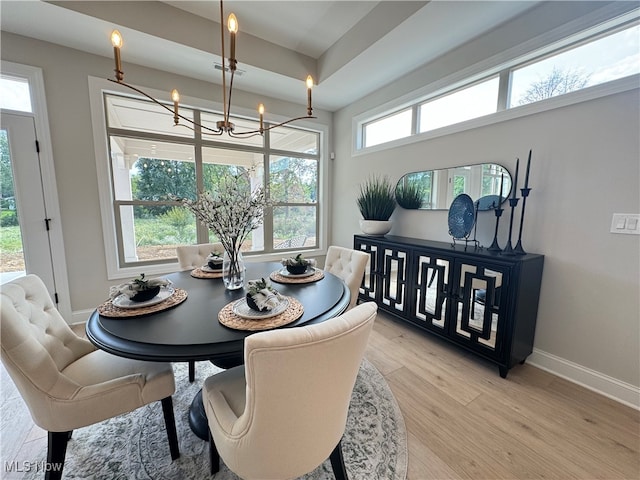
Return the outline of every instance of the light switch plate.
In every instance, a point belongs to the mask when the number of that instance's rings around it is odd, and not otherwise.
[[[640,214],[622,214],[614,213],[613,215],[610,232],[612,233],[631,234],[640,234]]]

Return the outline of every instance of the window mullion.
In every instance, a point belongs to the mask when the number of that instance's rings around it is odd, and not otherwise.
[[[195,122],[194,129],[194,157],[196,181],[196,195],[204,191],[203,152],[202,131],[200,126],[201,120],[200,110],[194,108],[193,113]],[[200,222],[196,220],[196,238],[198,243],[209,243],[209,231],[207,227]]]
[[[498,93],[497,106],[497,111],[503,111],[509,108],[509,101],[511,81],[511,69],[505,69],[500,72],[499,81]]]
[[[270,130],[266,129],[264,133],[264,154],[263,158],[264,184],[264,189],[268,200],[271,200],[271,196],[270,185],[271,185],[270,174],[271,141]],[[263,220],[263,239],[265,251],[269,252],[273,251],[273,233],[274,229],[273,222],[273,210],[271,207],[270,212],[265,212]]]

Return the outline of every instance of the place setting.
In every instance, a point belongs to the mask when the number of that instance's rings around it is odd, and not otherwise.
[[[295,257],[284,258],[281,262],[283,266],[281,269],[275,271],[270,274],[270,279],[278,283],[297,284],[312,283],[322,279],[324,277],[324,273],[322,269],[316,268],[316,263],[315,259],[305,259],[301,253]]]
[[[221,253],[214,251],[209,254],[206,260],[207,262],[206,264],[196,268],[191,271],[191,276],[204,279],[221,278],[223,275],[223,257]]]
[[[143,272],[139,277],[132,280],[110,288],[110,298],[96,308],[99,314],[106,317],[130,317],[150,314],[171,308],[183,302],[187,297],[187,292],[183,289],[174,287],[170,280],[163,278],[148,279]]]
[[[237,330],[256,331],[266,330],[286,325],[293,322],[302,316],[304,309],[301,303],[293,297],[284,296],[277,291],[268,280],[262,279],[250,280],[247,284],[247,293],[243,298],[229,303],[218,313],[218,320],[223,325]]]

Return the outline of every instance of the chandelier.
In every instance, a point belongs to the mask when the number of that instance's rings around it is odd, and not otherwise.
[[[222,0],[220,0],[220,16],[221,26],[220,31],[221,41],[223,108],[223,119],[215,123],[217,128],[212,128],[194,121],[180,114],[179,108],[180,94],[175,88],[170,93],[173,104],[173,109],[145,92],[124,82],[124,74],[121,63],[121,48],[123,44],[123,38],[118,30],[114,30],[111,35],[111,41],[114,48],[115,68],[115,79],[107,79],[128,88],[147,98],[156,104],[172,113],[174,121],[174,126],[182,126],[194,130],[198,128],[202,133],[210,135],[219,135],[226,134],[232,137],[240,137],[244,138],[256,135],[263,135],[265,131],[285,125],[295,121],[314,118],[313,113],[311,92],[313,85],[313,79],[310,74],[306,79],[307,97],[307,115],[290,119],[277,124],[264,125],[264,116],[265,108],[262,103],[258,105],[259,121],[259,129],[248,131],[236,131],[235,126],[230,120],[231,101],[234,78],[237,66],[237,61],[235,57],[236,37],[238,30],[238,22],[236,16],[232,13],[228,16],[227,25],[229,33],[230,44],[228,62],[228,69],[225,64],[225,37],[222,22],[224,16]],[[227,90],[227,71],[230,71],[229,86]]]

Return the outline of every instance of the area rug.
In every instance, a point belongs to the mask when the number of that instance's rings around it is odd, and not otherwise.
[[[208,444],[194,435],[188,425],[188,407],[206,377],[220,371],[209,362],[198,362],[196,369],[197,379],[189,384],[186,364],[174,364],[176,391],[173,398],[181,457],[171,463],[161,406],[159,401],[132,412],[95,425],[76,430],[68,444],[63,479],[125,480],[184,480],[213,478],[217,480],[240,480],[221,463],[221,470],[212,478],[209,473]],[[396,401],[386,381],[373,365],[365,359],[360,369],[352,396],[345,434],[342,443],[346,469],[351,480],[405,480],[407,468],[407,442],[404,421]],[[333,471],[328,460],[324,464],[302,478],[306,480],[334,480]],[[28,472],[24,478],[41,480],[42,473]],[[44,449],[39,456],[44,462],[47,453]]]

